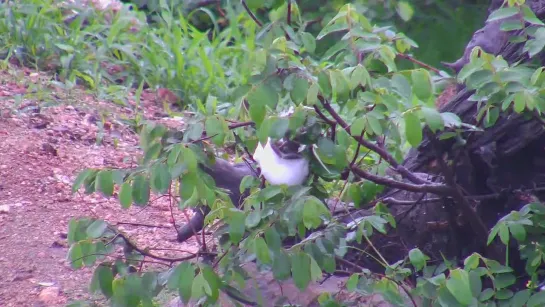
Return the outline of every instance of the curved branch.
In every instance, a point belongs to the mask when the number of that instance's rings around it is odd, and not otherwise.
[[[339,125],[350,135],[363,146],[375,152],[386,161],[399,173],[405,178],[409,180],[414,183],[421,184],[427,184],[428,182],[416,176],[406,168],[398,163],[395,158],[382,148],[375,144],[359,136],[352,135],[351,131],[349,126],[331,106],[330,104],[323,96],[319,95],[318,97],[323,106]]]

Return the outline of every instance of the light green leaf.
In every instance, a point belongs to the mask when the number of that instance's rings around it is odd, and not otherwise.
[[[313,105],[317,103],[318,101],[319,85],[316,83],[312,83],[307,92],[306,101],[308,106],[309,105]]]
[[[270,249],[276,252],[276,251],[280,250],[282,242],[280,236],[274,227],[268,227],[265,231],[265,238],[266,242]]]
[[[307,32],[302,32],[301,35],[301,39],[304,47],[306,51],[312,54],[315,51],[316,47],[316,41],[315,37],[311,34]]]
[[[264,105],[256,104],[251,104],[249,107],[249,112],[251,119],[255,122],[258,127],[261,125],[265,118],[266,112],[266,108]]]
[[[249,213],[247,217],[246,216],[245,224],[247,228],[252,228],[257,226],[261,220],[261,211],[257,210],[253,210],[253,211]]]
[[[101,170],[97,175],[97,177],[95,183],[96,186],[95,189],[102,192],[103,194],[104,195],[108,197],[113,195],[114,188],[113,179],[113,175],[111,170]]]
[[[234,209],[230,209],[228,216],[229,232],[230,240],[236,244],[240,242],[244,234],[245,230],[245,221],[246,217],[243,211],[238,210]]]
[[[446,286],[449,291],[456,299],[459,303],[466,306],[470,304],[472,300],[473,296],[471,291],[469,277],[468,272],[461,269],[457,269],[453,270],[450,270],[450,275],[446,282]]]
[[[355,119],[350,128],[350,131],[352,135],[356,136],[360,136],[365,128],[366,124],[366,120],[365,118],[360,116]]]
[[[160,163],[151,169],[151,185],[153,190],[159,193],[164,193],[170,188],[171,182],[171,177],[170,173],[166,164]]]
[[[430,259],[422,253],[418,248],[414,248],[409,251],[409,258],[411,263],[415,268],[418,271],[422,270],[426,264],[427,259]]]
[[[423,116],[425,121],[433,132],[439,131],[443,129],[444,127],[444,123],[443,118],[439,112],[435,109],[433,108],[423,107],[421,110]]]
[[[133,200],[136,205],[144,206],[149,202],[150,192],[150,185],[149,181],[144,175],[138,175],[134,177],[132,184],[132,196]]]
[[[257,237],[254,242],[254,254],[255,252],[257,258],[261,263],[266,264],[270,264],[271,262],[271,258],[270,254],[269,249],[264,239],[260,237]]]
[[[302,252],[297,252],[292,254],[291,258],[292,268],[291,266],[292,276],[295,284],[298,289],[302,291],[306,289],[308,285],[311,280],[310,263],[310,257],[306,254]]]
[[[293,102],[298,105],[304,101],[307,95],[309,87],[308,81],[305,79],[299,77],[295,77],[293,81],[293,87],[290,93],[290,96]]]
[[[107,298],[110,298],[113,294],[112,284],[113,282],[113,275],[112,270],[109,266],[105,265],[100,265],[95,269],[94,276],[98,282],[98,285],[100,289],[102,294]]]
[[[280,250],[279,252],[274,253],[272,270],[274,278],[279,281],[288,279],[290,276],[290,271],[292,266],[290,262],[290,258],[284,250]]]
[[[250,105],[254,105],[267,106],[271,108],[271,109],[275,109],[278,102],[278,94],[276,90],[270,85],[266,83],[262,83],[258,85],[258,86],[248,93],[247,98]]]
[[[405,133],[407,140],[412,147],[417,147],[421,142],[423,137],[422,133],[422,129],[421,125],[420,120],[417,115],[411,112],[406,112],[404,116],[405,124]]]
[[[130,207],[133,201],[132,196],[132,187],[129,182],[126,182],[121,185],[119,195],[119,200],[122,207],[122,208],[126,209]]]
[[[397,12],[400,17],[405,21],[409,21],[412,17],[414,13],[414,9],[412,7],[409,3],[404,1],[400,1],[397,5]]]
[[[541,291],[532,295],[527,302],[526,306],[529,307],[533,307],[544,306],[545,304],[545,291]]]
[[[313,257],[309,257],[310,259],[310,264],[311,280],[314,282],[322,278],[322,271],[320,267]]]
[[[520,10],[516,7],[503,7],[492,12],[489,16],[487,20],[487,22],[491,22],[491,21],[503,19],[516,15],[519,11]]]
[[[222,146],[224,142],[226,133],[226,128],[227,126],[223,118],[217,116],[207,117],[205,124],[206,134],[210,137],[214,144],[218,146]],[[186,150],[189,148],[182,148],[182,154],[185,158]]]
[[[86,232],[89,238],[93,238],[94,239],[98,238],[102,236],[106,230],[108,225],[105,221],[101,220],[95,220],[88,226]]]
[[[417,97],[422,101],[426,102],[430,98],[433,93],[433,84],[429,72],[423,69],[417,69],[412,71],[411,77],[412,79],[414,92]]]
[[[86,178],[94,172],[96,172],[95,170],[89,169],[85,169],[85,170],[79,173],[76,178],[73,184],[72,189],[72,193],[74,193],[79,190],[80,186],[82,185]]]

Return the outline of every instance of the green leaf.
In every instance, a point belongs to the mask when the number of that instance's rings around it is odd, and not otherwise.
[[[266,108],[264,105],[258,104],[251,104],[249,107],[249,113],[252,120],[256,123],[257,127],[259,127],[265,118],[266,112]]]
[[[460,304],[467,305],[471,304],[472,298],[472,294],[470,286],[469,276],[467,272],[461,269],[457,269],[453,270],[450,270],[450,275],[446,282],[446,286],[449,291],[456,299]]]
[[[511,303],[511,307],[523,307],[525,303],[526,304],[530,297],[531,293],[532,292],[528,289],[524,289],[526,290],[519,291],[515,294],[513,298]]]
[[[113,175],[111,170],[103,170],[98,173],[97,176],[95,183],[96,185],[95,189],[102,192],[104,195],[108,197],[113,195],[114,188],[113,181]]]
[[[107,298],[110,298],[113,294],[112,284],[113,282],[113,275],[111,267],[110,267],[106,265],[98,265],[94,273],[98,282],[98,284],[102,294]]]
[[[514,108],[513,106],[514,111],[518,113],[522,113],[522,111],[524,111],[526,104],[524,93],[520,92],[519,92],[515,94],[514,99]]]
[[[421,142],[423,137],[422,133],[422,129],[421,125],[420,120],[417,115],[411,112],[406,112],[404,116],[405,124],[405,132],[407,140],[412,147],[417,147]]]
[[[535,38],[526,41],[523,50],[528,53],[529,57],[531,58],[533,57],[542,51],[545,46],[545,28],[541,27],[536,30],[535,34]]]
[[[481,292],[478,298],[479,301],[483,302],[488,300],[494,296],[495,292],[493,289],[489,288],[488,288]]]
[[[253,211],[249,213],[247,217],[246,216],[245,224],[247,228],[252,228],[257,226],[261,220],[261,211],[257,210],[253,210]]]
[[[472,254],[464,260],[464,269],[468,270],[472,270],[478,267],[479,263],[479,254],[475,253]]]
[[[69,258],[71,261],[71,267],[75,269],[81,268],[83,265],[83,254],[81,246],[79,242],[74,244],[70,247],[70,248],[68,252]]]
[[[276,251],[280,250],[282,242],[280,236],[276,230],[275,227],[268,227],[265,231],[265,239],[267,244],[271,250]]]
[[[415,268],[418,271],[422,270],[426,264],[427,258],[418,248],[414,248],[409,251],[409,258],[411,263]]]
[[[419,99],[425,102],[430,98],[433,93],[433,86],[430,75],[427,70],[421,69],[417,69],[412,71],[411,76],[413,84],[414,93]]]
[[[348,291],[352,291],[356,290],[356,288],[358,284],[359,279],[359,275],[357,274],[352,274],[348,280],[347,279],[346,286]]]
[[[478,297],[482,290],[482,283],[480,275],[477,271],[471,271],[470,273],[469,271],[470,286],[473,296],[474,297]]]
[[[524,18],[524,20],[532,24],[537,25],[541,25],[541,26],[545,25],[535,14],[532,10],[528,5],[524,5],[520,7],[522,11]]]
[[[356,136],[360,136],[364,130],[366,125],[366,121],[365,117],[357,117],[353,122],[350,128],[350,131],[352,135]]]
[[[171,182],[171,177],[170,173],[166,164],[160,163],[151,169],[151,185],[153,190],[161,194],[166,192],[170,188]]]
[[[150,193],[150,185],[149,181],[144,175],[138,175],[134,177],[132,184],[132,197],[135,204],[141,206],[147,205],[149,201]]]
[[[307,287],[311,280],[310,265],[310,257],[306,254],[302,252],[297,252],[291,255],[291,260],[292,266],[291,270],[293,279],[296,286],[299,290],[304,291]]]
[[[87,177],[90,175],[97,170],[87,169],[78,174],[73,184],[72,189],[72,193],[73,193],[77,192]]]
[[[218,146],[222,146],[224,142],[226,133],[225,132],[226,125],[225,121],[221,118],[217,116],[207,117],[205,124],[206,133],[208,137],[210,137],[214,144]],[[184,157],[185,162],[185,155],[187,152],[188,148],[182,148],[182,154]]]
[[[93,238],[94,239],[98,238],[102,236],[106,230],[108,225],[105,221],[101,220],[95,220],[88,226],[86,232],[89,238]]]
[[[321,201],[317,198],[313,196],[309,196],[306,200],[303,207],[303,222],[306,228],[311,229],[317,228],[322,224],[322,220],[321,216],[330,217],[330,212]]]
[[[222,284],[222,283],[219,277],[210,266],[206,265],[203,266],[201,266],[201,270],[204,278],[208,284],[209,292],[208,290],[207,292],[205,287],[205,292],[207,293],[211,300],[211,302],[216,302],[219,296],[219,290]]]
[[[306,51],[312,54],[315,51],[316,47],[316,41],[315,37],[311,34],[307,32],[302,32],[301,35],[301,40]]]
[[[507,246],[509,243],[509,230],[506,224],[505,223],[501,223],[499,226],[499,232],[500,240],[501,240],[503,244]]]
[[[126,209],[130,207],[132,203],[133,199],[132,198],[132,187],[129,182],[126,182],[121,185],[119,193],[119,200],[122,207],[122,208]]]
[[[290,276],[291,265],[289,256],[288,255],[284,250],[280,250],[279,252],[274,253],[272,271],[273,269],[273,275],[275,279],[280,281],[288,279]]]
[[[246,217],[243,211],[238,210],[231,208],[229,212],[228,220],[229,228],[229,233],[230,239],[234,244],[238,244],[241,240],[244,234],[245,230],[245,221]]]
[[[310,264],[311,280],[315,282],[320,279],[322,278],[322,271],[316,260],[311,257],[309,257],[310,259]]]
[[[492,12],[489,16],[486,22],[490,22],[496,20],[504,19],[515,15],[518,14],[519,10],[517,7],[503,7]]]
[[[352,72],[350,79],[351,87],[352,90],[359,86],[359,85],[364,86],[369,82],[370,82],[370,77],[369,73],[365,67],[360,64],[358,64],[354,69]]]
[[[513,274],[509,273],[503,273],[495,276],[494,281],[494,285],[496,289],[502,289],[510,286],[514,284],[516,280],[516,278]]]
[[[312,83],[309,88],[307,92],[306,101],[307,105],[313,105],[317,103],[318,101],[318,94],[320,89],[318,84],[316,83]]]
[[[255,252],[257,258],[261,263],[265,264],[269,264],[271,263],[271,259],[269,249],[263,238],[259,237],[257,237],[254,242],[254,254]]]
[[[404,1],[399,1],[397,7],[397,12],[400,17],[405,21],[409,21],[412,17],[414,13],[414,9],[412,7],[409,3]]]
[[[286,118],[275,118],[272,122],[267,135],[273,139],[280,139],[284,137],[289,128],[289,120]]]
[[[423,107],[421,110],[425,121],[433,132],[435,132],[443,129],[444,125],[443,117],[441,115],[437,110],[433,108]]]
[[[295,77],[293,81],[293,88],[290,92],[290,96],[293,102],[298,105],[304,101],[307,95],[309,88],[309,84],[307,80],[299,77]]]
[[[524,227],[520,224],[511,224],[509,227],[511,233],[515,239],[521,242],[526,240],[526,231]]]
[[[248,93],[247,99],[251,107],[252,105],[267,106],[271,108],[271,109],[275,109],[278,102],[278,93],[270,84],[266,83],[262,83],[258,85],[258,86]]]
[[[190,262],[182,262],[176,269],[178,276],[178,284],[177,282],[178,289],[178,293],[180,297],[185,304],[188,304],[190,298],[191,298],[193,282],[195,277],[195,269]]]

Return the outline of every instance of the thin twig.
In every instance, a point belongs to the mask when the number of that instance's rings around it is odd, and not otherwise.
[[[173,212],[172,197],[173,199],[172,192],[172,188],[170,185],[169,190],[169,207],[170,213],[172,220],[173,227],[175,228],[176,233],[177,233],[179,228],[177,226],[175,217]]]
[[[253,13],[249,8],[247,5],[245,0],[241,0],[241,4],[242,4],[244,8],[257,25],[261,27],[263,26],[262,24]]]
[[[158,228],[168,228],[170,227],[160,225],[146,224],[142,223],[128,222],[117,222],[112,224],[116,226],[119,225],[128,225],[140,227]]]
[[[411,56],[401,53],[397,53],[397,56],[410,61],[416,64],[432,71],[438,74],[440,74],[440,70],[428,64],[422,62],[418,60]]]
[[[131,240],[124,235],[118,232],[117,231],[117,236],[122,238],[129,247],[130,247],[134,250],[143,255],[157,260],[165,261],[170,263],[186,261],[192,259],[196,258],[201,255],[216,255],[216,253],[204,252],[199,252],[188,256],[175,258],[164,257],[151,253],[146,249],[144,249],[140,248],[130,241]]]

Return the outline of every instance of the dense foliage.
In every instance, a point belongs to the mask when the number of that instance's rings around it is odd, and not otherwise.
[[[178,94],[182,107],[197,114],[187,120],[188,128],[181,136],[156,123],[137,122],[143,153],[138,169],[88,169],[77,177],[73,190],[83,187],[86,193],[100,192],[107,197],[117,196],[122,207],[147,206],[152,194],[167,194],[177,199],[181,210],[204,203],[212,209],[205,222],[210,225],[216,218],[224,222],[214,233],[221,243],[216,250],[178,258],[159,257],[133,243],[125,234],[101,219],[72,220],[69,227],[69,257],[74,268],[96,265],[90,290],[102,293],[115,306],[152,306],[157,295],[165,289],[176,290],[184,302],[194,299],[206,305],[217,304],[220,290],[239,302],[249,301],[238,289],[243,288],[246,274],[241,265],[254,260],[262,270],[270,270],[278,281],[291,278],[302,291],[325,273],[333,273],[353,242],[366,242],[373,248],[372,233],[386,233],[397,226],[387,207],[377,196],[385,186],[400,188],[407,186],[385,174],[389,166],[396,167],[408,148],[418,146],[427,128],[441,138],[460,138],[461,132],[491,127],[502,112],[542,112],[545,106],[542,94],[545,83],[543,68],[514,65],[475,48],[469,63],[456,78],[477,91],[471,100],[480,105],[481,126],[463,124],[455,114],[438,112],[434,100],[451,78],[448,74],[416,60],[412,53],[418,44],[394,27],[379,25],[394,12],[408,21],[414,10],[404,2],[389,4],[385,13],[372,5],[341,3],[332,13],[316,24],[313,15],[307,16],[296,1],[248,1],[247,10],[237,5],[221,6],[227,22],[220,26],[210,9],[176,13],[161,0],[155,25],[149,26],[142,12],[97,12],[91,8],[71,7],[79,14],[68,18],[54,2],[22,1],[0,8],[0,39],[4,58],[35,67],[53,69],[58,75],[58,85],[68,88],[81,81],[100,97],[126,105],[126,92],[136,89],[136,99],[144,87],[167,87]],[[511,288],[516,278],[511,267],[474,253],[460,263],[447,260],[441,264],[427,263],[428,257],[417,248],[410,250],[405,261],[391,264],[379,257],[376,261],[385,267],[381,275],[356,265],[345,287],[360,294],[381,293],[390,303],[400,306],[414,305],[416,296],[435,306],[541,306],[545,300],[545,292],[537,291],[542,274],[539,268],[545,258],[542,239],[545,205],[533,203],[502,218],[490,233],[488,244],[498,236],[505,245],[516,239],[522,256],[527,260],[528,288],[515,293]],[[236,158],[255,149],[257,142],[282,136],[288,131],[297,131],[313,149],[312,164],[313,175],[303,187],[261,186],[259,181],[247,176],[240,188],[252,191],[242,207],[238,209],[198,164],[210,164],[223,146],[237,144]],[[525,5],[501,8],[490,16],[489,20],[505,18],[521,12],[523,19],[506,23],[505,30],[525,29],[525,49],[531,57],[541,51],[545,44],[545,27]],[[337,197],[375,212],[346,225],[331,213],[323,199]],[[187,21],[202,13],[215,24],[206,34]],[[151,258],[169,265],[169,270],[142,272],[140,263]],[[448,186],[423,182],[425,191],[441,195]],[[325,306],[339,306],[326,292],[318,299]],[[403,281],[416,276],[417,284],[409,291]],[[114,261],[109,257],[121,249],[125,256]],[[291,108],[294,112],[288,117],[278,115]]]

